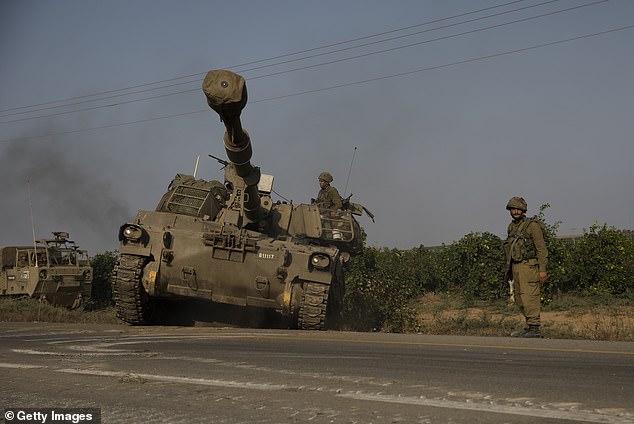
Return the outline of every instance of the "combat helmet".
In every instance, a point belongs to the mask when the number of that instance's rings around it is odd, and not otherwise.
[[[321,180],[331,183],[333,180],[333,179],[332,175],[328,172],[322,172],[321,174],[320,172],[318,179]]]
[[[507,210],[516,209],[522,210],[524,212],[528,211],[527,210],[527,203],[524,198],[520,197],[512,197],[508,202],[506,208]]]

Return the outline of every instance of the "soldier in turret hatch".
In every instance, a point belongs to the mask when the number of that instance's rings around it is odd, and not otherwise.
[[[332,175],[328,172],[322,172],[318,177],[320,188],[321,188],[317,196],[315,203],[319,208],[338,210],[343,208],[342,199],[335,187],[330,185],[333,180]]]

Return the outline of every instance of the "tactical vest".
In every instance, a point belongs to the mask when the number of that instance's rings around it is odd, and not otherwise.
[[[537,258],[537,252],[532,238],[526,232],[527,228],[535,219],[527,218],[516,228],[509,235],[504,243],[504,247],[507,261],[518,262]]]

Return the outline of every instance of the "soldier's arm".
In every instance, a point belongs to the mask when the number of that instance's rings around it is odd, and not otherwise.
[[[336,188],[331,186],[332,190],[331,191],[331,198],[333,205],[333,209],[335,209],[339,210],[343,208],[342,199],[338,192]]]
[[[319,190],[319,191],[316,197],[315,204],[320,207],[323,207],[324,201],[324,195],[323,190]]]
[[[548,256],[548,252],[543,233],[539,224],[533,221],[527,228],[527,232],[531,237],[533,241],[536,251],[537,258],[540,272],[546,272],[547,268]]]

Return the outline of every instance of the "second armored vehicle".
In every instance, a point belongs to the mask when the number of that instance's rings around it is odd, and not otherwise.
[[[45,301],[57,306],[64,306],[70,308],[76,308],[88,301],[91,296],[93,269],[90,267],[86,251],[80,250],[74,241],[70,240],[67,232],[53,232],[54,238],[38,240],[32,246],[14,246],[0,247],[0,296],[29,297]]]
[[[129,324],[148,324],[154,322],[154,314],[165,299],[205,299],[213,309],[213,302],[275,310],[287,318],[291,327],[303,329],[325,329],[329,321],[334,322],[340,313],[344,291],[344,266],[351,256],[360,252],[362,244],[360,227],[352,214],[361,215],[363,207],[349,203],[344,210],[320,210],[316,205],[273,202],[271,198],[273,178],[251,164],[252,150],[249,134],[242,127],[240,115],[247,102],[246,84],[242,77],[228,71],[221,70],[208,72],[203,84],[208,105],[219,115],[226,128],[224,143],[228,161],[221,160],[225,165],[224,182],[199,180],[192,176],[179,174],[173,180],[154,211],[140,210],[133,221],[122,225],[119,232],[120,256],[114,270],[114,294],[118,316]]]

